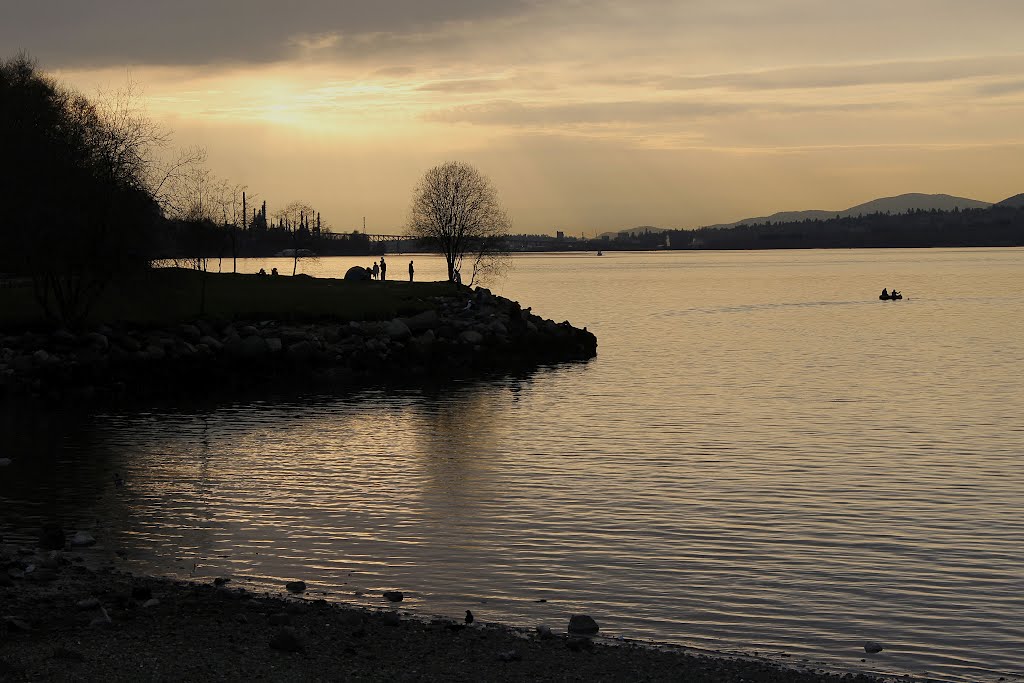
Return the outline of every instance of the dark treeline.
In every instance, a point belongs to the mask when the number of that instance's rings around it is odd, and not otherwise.
[[[900,214],[878,213],[821,220],[753,224],[719,228],[702,228],[694,230],[675,230],[648,236],[649,241],[665,245],[666,237],[672,249],[852,248],[929,247],[1008,246],[1024,246],[1024,207],[995,206],[989,208],[946,211],[932,210],[918,210]]]
[[[945,211],[935,210],[916,210],[905,213],[875,213],[846,217],[786,222],[770,222],[699,228],[690,230],[652,230],[646,227],[590,240],[561,235],[512,235],[508,247],[513,251],[545,251],[751,249],[947,247],[1024,246],[1024,206],[994,205],[988,208]]]
[[[0,276],[30,278],[37,301],[48,315],[69,325],[84,321],[100,293],[112,283],[141,274],[155,262],[172,261],[205,271],[210,260],[286,253],[296,259],[306,255],[373,255],[384,248],[361,233],[333,234],[318,210],[303,201],[291,201],[268,213],[267,201],[257,201],[245,187],[219,178],[204,166],[205,152],[199,148],[170,152],[170,134],[147,118],[130,83],[126,89],[89,98],[62,85],[39,70],[34,61],[24,54],[0,63],[0,201],[6,212],[0,220]]]

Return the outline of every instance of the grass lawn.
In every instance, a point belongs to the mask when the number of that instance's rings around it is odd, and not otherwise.
[[[307,319],[328,317],[346,320],[389,319],[396,316],[416,313],[432,307],[429,298],[453,293],[453,286],[446,282],[354,282],[324,278],[202,273],[182,268],[158,268],[131,282],[109,287],[94,307],[90,319],[90,323],[169,324],[200,318],[203,284],[205,278],[205,317],[249,319]],[[33,296],[31,286],[0,287],[0,327],[9,329],[39,325],[46,321]]]

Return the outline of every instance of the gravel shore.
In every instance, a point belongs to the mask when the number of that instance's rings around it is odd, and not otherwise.
[[[185,583],[150,577],[136,577],[110,569],[92,570],[62,552],[6,548],[0,559],[0,681],[149,681],[216,680],[326,681],[343,680],[394,681],[704,681],[791,682],[836,681],[878,683],[870,677],[782,667],[762,660],[699,655],[674,649],[654,649],[637,644],[610,644],[565,634],[566,624],[551,624],[553,633],[525,632],[498,625],[412,618],[397,610],[372,611],[286,595],[260,596],[224,585]]]

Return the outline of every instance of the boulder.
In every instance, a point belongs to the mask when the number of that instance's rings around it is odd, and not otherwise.
[[[269,350],[266,340],[257,334],[253,333],[243,339],[238,353],[243,357],[248,358],[256,358],[265,355]]]
[[[80,600],[76,603],[76,607],[81,610],[89,610],[96,609],[100,607],[100,602],[96,597],[91,597]]]
[[[459,339],[464,342],[471,345],[476,345],[480,344],[484,341],[484,337],[480,332],[470,329],[469,330],[465,330],[459,334]]]
[[[371,275],[367,272],[365,267],[353,266],[345,273],[344,279],[348,281],[368,281],[371,279]]]
[[[77,532],[72,538],[70,542],[73,547],[88,547],[96,544],[96,539],[89,534],[84,532]]]
[[[407,324],[401,320],[396,318],[389,323],[386,330],[388,337],[393,340],[403,340],[411,336],[411,331]]]
[[[286,588],[289,592],[296,593],[301,593],[305,591],[307,587],[306,583],[300,580],[286,583]]]
[[[183,324],[178,328],[183,339],[194,344],[199,343],[202,336],[203,336],[201,330],[196,325],[188,324]]]
[[[310,361],[316,354],[316,348],[309,340],[304,340],[291,345],[287,349],[286,354],[289,360],[304,362]]]
[[[274,338],[268,338],[265,340],[268,351],[272,353],[277,353],[281,351],[283,347],[282,342],[280,338],[272,337]]]
[[[220,341],[213,337],[208,335],[205,335],[200,338],[199,343],[206,346],[210,349],[214,351],[220,351],[223,347],[223,345]]]
[[[102,333],[96,332],[92,332],[85,335],[85,339],[90,346],[102,350],[108,350],[110,343],[108,337]]]
[[[142,352],[144,360],[157,361],[163,360],[166,356],[166,353],[163,347],[151,344]]]
[[[884,648],[883,645],[875,641],[867,641],[864,645],[864,649],[866,653],[873,654],[881,652]]]
[[[401,591],[386,591],[381,595],[390,602],[400,602],[404,600],[404,593]]]
[[[588,615],[573,615],[570,619],[568,626],[568,633],[573,634],[592,635],[598,633],[599,627],[596,621]]]
[[[413,334],[436,328],[440,323],[440,319],[436,310],[428,310],[411,317],[402,319]]]

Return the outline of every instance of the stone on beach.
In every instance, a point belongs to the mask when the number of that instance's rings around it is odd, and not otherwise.
[[[864,645],[864,649],[866,653],[873,654],[883,651],[884,648],[883,645],[875,641],[867,641]]]
[[[573,634],[593,635],[599,632],[599,625],[593,618],[588,615],[573,615],[570,619],[568,626],[568,633]]]
[[[88,547],[96,544],[96,539],[88,533],[82,532],[77,532],[72,538],[70,542],[72,547]]]
[[[404,593],[401,591],[386,591],[381,595],[390,602],[400,602],[404,600]]]
[[[307,587],[306,583],[300,580],[298,581],[287,582],[285,587],[289,592],[294,593],[301,593],[305,591]]]
[[[76,603],[76,607],[81,610],[87,610],[96,609],[100,607],[100,600],[94,597],[91,597],[80,600]]]

